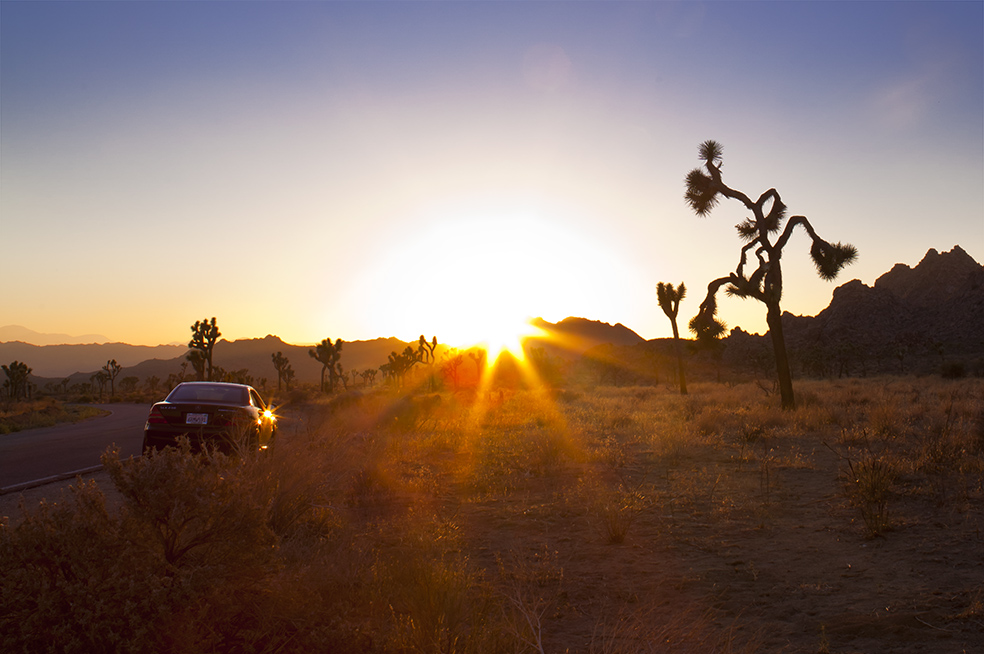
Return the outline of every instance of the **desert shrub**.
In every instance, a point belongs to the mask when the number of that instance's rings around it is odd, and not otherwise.
[[[632,524],[645,503],[645,496],[637,489],[627,489],[622,483],[601,494],[597,502],[596,509],[606,541],[611,544],[620,544],[624,543]]]
[[[847,469],[844,475],[846,494],[852,503],[857,509],[870,536],[878,536],[891,527],[888,505],[893,485],[898,475],[898,462],[883,442],[879,443],[873,442],[867,431],[862,428],[842,437],[843,452],[838,454],[846,465]]]
[[[967,376],[967,369],[964,363],[955,361],[953,362],[947,362],[941,365],[940,374],[945,379],[961,379]]]
[[[3,651],[80,653],[98,651],[156,652],[158,646],[156,626],[167,620],[182,591],[157,561],[144,556],[127,541],[132,536],[121,522],[106,511],[104,494],[91,482],[72,486],[70,495],[55,503],[42,502],[33,512],[22,508],[23,515],[16,526],[0,525],[0,647]]]

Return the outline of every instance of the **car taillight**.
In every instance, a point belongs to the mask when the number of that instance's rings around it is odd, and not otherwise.
[[[153,407],[149,415],[147,420],[147,424],[167,424],[167,419],[163,415],[158,407]]]

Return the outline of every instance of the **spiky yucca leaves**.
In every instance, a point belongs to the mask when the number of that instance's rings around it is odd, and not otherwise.
[[[680,301],[686,296],[686,287],[682,281],[675,290],[673,284],[660,282],[657,285],[657,290],[658,304],[667,316],[672,320],[677,317]]]
[[[717,306],[715,294],[710,293],[701,305],[699,312],[689,322],[688,327],[695,336],[699,344],[708,344],[720,338],[727,330],[727,325],[717,317]]]
[[[689,172],[686,179],[687,187],[685,198],[697,215],[702,217],[707,216],[719,201],[718,192],[714,185],[714,180],[697,167]]]
[[[723,148],[721,144],[713,140],[707,140],[699,145],[699,157],[706,163],[713,164],[719,167],[721,160],[722,160]]]
[[[810,252],[811,257],[817,269],[818,274],[822,279],[830,281],[834,279],[843,267],[853,262],[857,256],[857,250],[853,245],[837,243],[831,244],[819,239],[814,239]]]

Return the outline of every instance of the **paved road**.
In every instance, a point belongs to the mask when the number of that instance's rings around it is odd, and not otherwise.
[[[28,430],[0,436],[0,489],[31,481],[99,465],[101,454],[114,442],[119,448],[121,457],[140,454],[144,425],[151,405],[111,404],[97,406],[112,412],[109,416],[88,420],[80,423]]]

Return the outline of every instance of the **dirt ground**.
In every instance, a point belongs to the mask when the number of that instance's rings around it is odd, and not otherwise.
[[[542,480],[510,498],[461,506],[459,516],[478,556],[492,566],[490,553],[513,549],[544,560],[544,565],[556,569],[557,597],[545,622],[545,651],[582,651],[602,640],[596,625],[599,617],[610,626],[634,613],[647,620],[678,624],[681,619],[706,622],[763,652],[812,653],[967,653],[984,651],[984,513],[979,503],[940,507],[929,497],[895,497],[891,506],[891,529],[871,538],[841,490],[842,461],[819,443],[787,442],[770,446],[774,456],[781,447],[808,453],[797,467],[777,465],[766,480],[760,466],[747,464],[736,474],[734,462],[681,461],[677,468],[656,471],[658,479],[646,479],[644,470],[624,470],[624,477],[647,488],[658,499],[636,509],[622,544],[611,544],[596,514],[584,510],[577,488],[559,480]],[[686,482],[698,482],[703,490],[694,499]],[[727,477],[715,470],[729,468]]]

